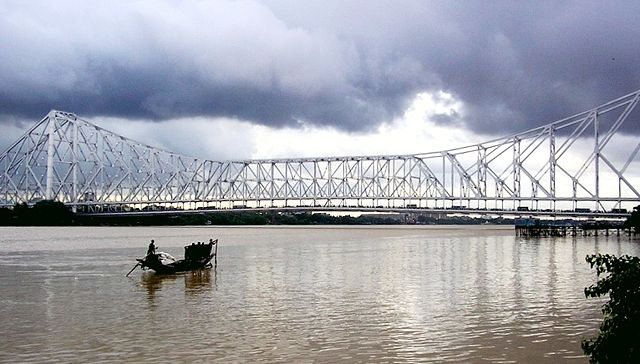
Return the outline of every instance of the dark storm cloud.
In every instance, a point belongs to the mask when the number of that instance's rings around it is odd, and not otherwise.
[[[52,108],[67,110],[86,116],[101,115],[159,120],[200,115],[232,117],[272,126],[295,125],[299,123],[334,126],[349,131],[367,130],[402,113],[417,92],[445,90],[464,102],[467,111],[464,116],[453,113],[435,117],[439,123],[463,123],[475,131],[498,134],[526,129],[578,112],[640,88],[640,23],[634,19],[640,11],[640,2],[517,2],[333,1],[311,2],[288,1],[138,2],[77,2],[3,2],[0,6],[0,111],[4,121],[19,118],[39,118]]]

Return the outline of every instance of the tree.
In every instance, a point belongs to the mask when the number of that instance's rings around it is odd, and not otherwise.
[[[640,205],[639,205],[635,207],[634,207],[630,217],[625,221],[625,227],[628,228],[634,228],[635,233],[636,232],[640,231]]]
[[[14,215],[12,210],[8,208],[0,208],[0,226],[7,225],[12,225],[14,222]]]
[[[72,213],[64,203],[52,200],[40,200],[32,207],[32,214],[33,222],[37,225],[70,225],[72,218]]]
[[[585,297],[599,297],[609,295],[609,301],[604,304],[602,308],[604,319],[600,326],[598,337],[582,340],[582,348],[585,354],[589,356],[591,363],[640,363],[640,258],[626,255],[620,257],[598,254],[596,255],[587,255],[586,260],[592,268],[596,267],[596,273],[599,279],[595,284],[585,288]]]
[[[18,203],[13,207],[13,212],[14,218],[18,226],[19,225],[29,225],[32,219],[31,214],[31,210],[27,203]]]

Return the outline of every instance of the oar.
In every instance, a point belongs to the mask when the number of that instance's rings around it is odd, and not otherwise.
[[[137,263],[126,275],[127,278],[140,264],[141,263]]]
[[[218,239],[216,239],[215,241],[215,245],[214,262],[217,269],[217,257],[218,243]]]

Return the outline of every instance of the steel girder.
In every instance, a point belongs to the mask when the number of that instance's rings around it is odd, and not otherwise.
[[[56,199],[74,207],[89,208],[161,208],[289,207],[304,206],[397,208],[401,207],[456,208],[460,207],[499,210],[509,210],[524,206],[533,209],[566,209],[587,208],[599,211],[635,204],[640,200],[638,154],[640,146],[637,139],[619,131],[625,121],[639,124],[637,115],[633,113],[640,98],[638,91],[593,109],[528,131],[478,144],[427,154],[229,161],[213,161],[183,156],[134,141],[108,131],[67,112],[52,111],[0,156],[0,206],[11,206],[17,203],[33,203],[42,199]]]

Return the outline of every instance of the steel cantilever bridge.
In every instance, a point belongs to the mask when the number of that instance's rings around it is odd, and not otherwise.
[[[17,203],[32,204],[43,199],[56,199],[82,212],[129,211],[198,211],[203,209],[250,208],[319,210],[432,211],[467,213],[486,211],[496,213],[603,216],[622,216],[640,201],[640,184],[639,137],[622,131],[640,128],[640,118],[634,110],[640,98],[640,90],[590,110],[531,130],[478,144],[423,154],[225,161],[214,161],[184,156],[137,142],[106,130],[67,112],[51,111],[0,156],[0,206],[12,206]]]

